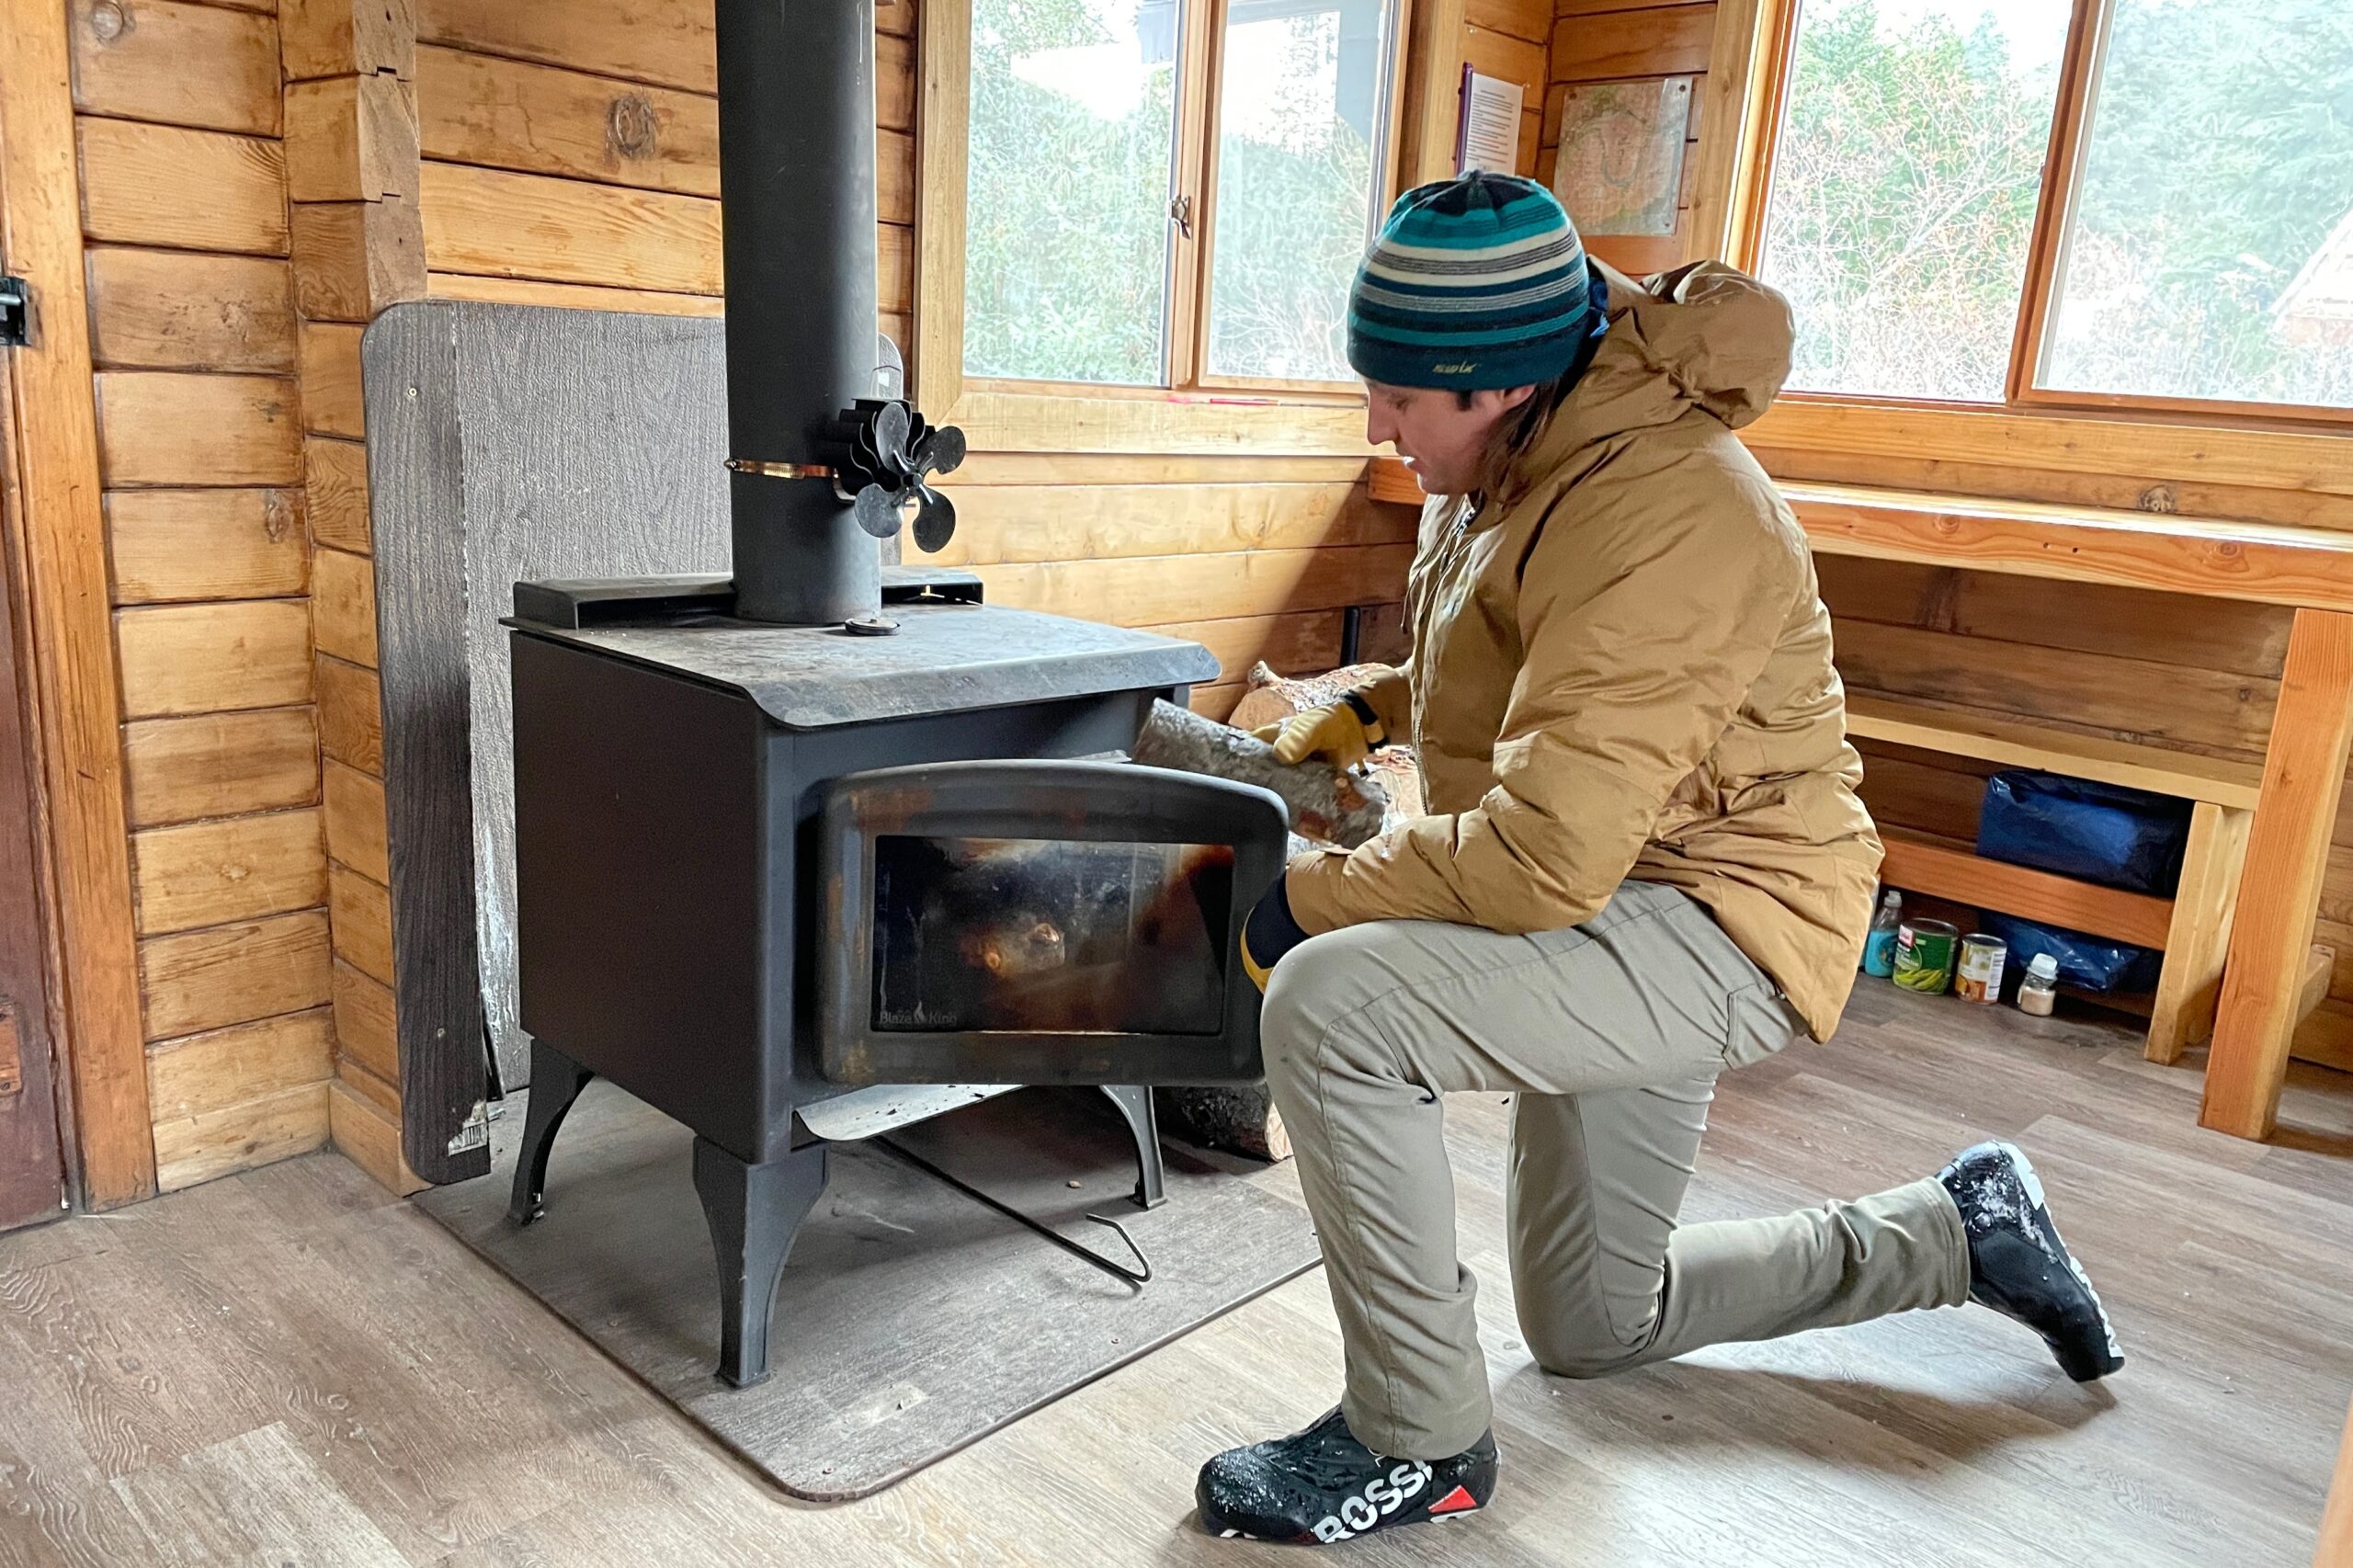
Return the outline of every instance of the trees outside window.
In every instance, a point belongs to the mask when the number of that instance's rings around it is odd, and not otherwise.
[[[1756,257],[1759,273],[1790,294],[1800,325],[1793,389],[1850,395],[1996,403],[2277,405],[2325,415],[2353,409],[2353,6],[2343,0],[1789,0],[1783,11],[1773,150]]]
[[[1316,385],[1347,381],[1343,327],[1347,287],[1388,191],[1398,16],[1396,0],[972,0],[963,361],[967,376],[1135,386]]]

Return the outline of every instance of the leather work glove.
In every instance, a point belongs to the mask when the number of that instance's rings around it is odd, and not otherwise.
[[[1349,691],[1334,702],[1302,710],[1286,720],[1253,731],[1254,739],[1273,743],[1278,762],[1295,765],[1311,756],[1324,757],[1336,768],[1350,768],[1364,761],[1371,750],[1387,740],[1383,725],[1371,703],[1360,692]]]
[[[1282,957],[1309,938],[1308,934],[1291,913],[1287,892],[1287,870],[1262,896],[1246,919],[1241,941],[1241,955],[1245,971],[1263,995],[1271,971]]]

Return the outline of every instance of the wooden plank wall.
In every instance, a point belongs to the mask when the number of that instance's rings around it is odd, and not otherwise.
[[[64,0],[71,12],[93,351],[117,619],[150,1090],[162,1185],[171,1188],[334,1140],[389,1186],[414,1182],[400,1160],[374,617],[358,351],[363,324],[391,301],[427,294],[706,314],[719,308],[713,74],[708,0],[357,3],[345,0]],[[965,523],[945,561],[976,569],[1000,601],[1178,631],[1215,650],[1225,672],[1198,700],[1222,714],[1253,660],[1302,671],[1337,660],[1344,606],[1395,598],[1410,548],[1410,515],[1366,503],[1359,458],[979,452],[957,480]],[[2285,621],[2268,612],[1854,562],[1824,569],[1854,684],[2244,756],[2258,745],[2279,676]],[[1480,69],[1524,82],[1534,104],[1522,166],[1548,178],[1564,83],[1705,72],[1713,5],[1470,0],[1462,47]],[[1777,473],[2353,526],[2344,501],[2298,491],[2229,492],[2142,479],[1857,458],[1770,423],[1757,447]],[[911,344],[915,89],[913,0],[878,12],[883,327]],[[1875,756],[1870,793],[1889,820],[1965,831],[1978,784],[1946,758]],[[2353,1046],[2353,812],[2330,860],[2321,932],[2346,955],[2319,1028]],[[1596,252],[1638,272],[1683,259],[1676,242],[1596,242]]]
[[[2288,610],[1896,563],[1818,557],[1824,596],[1836,619],[1840,667],[1851,687],[1955,708],[2025,717],[2088,733],[2109,734],[2243,760],[2260,761],[2285,657]],[[2164,475],[1932,460],[1842,449],[1828,420],[1788,417],[1783,410],[1749,433],[1750,446],[1776,476],[2353,528],[2353,502],[2317,490],[2184,483]],[[1558,0],[1545,134],[1548,179],[1566,83],[1698,74],[1683,205],[1684,229],[1673,241],[1593,239],[1592,250],[1631,272],[1656,271],[1696,257],[1688,224],[1716,12],[1715,0]],[[1881,820],[1966,838],[1974,835],[1986,766],[1868,744],[1865,796]],[[2317,939],[2339,953],[2329,1005],[2307,1026],[2299,1049],[2353,1064],[2353,805],[2347,805],[2331,856]]]
[[[1413,513],[1368,500],[1358,458],[1151,457],[983,453],[958,477],[959,531],[945,552],[923,559],[973,568],[994,602],[1160,631],[1202,642],[1222,661],[1220,681],[1194,690],[1193,706],[1222,718],[1239,699],[1247,669],[1262,659],[1284,674],[1328,669],[1339,662],[1345,607],[1397,600],[1412,551]]]
[[[662,0],[631,9],[572,1],[520,9],[485,0],[418,0],[417,79],[425,246],[430,293],[622,309],[716,310],[719,288],[715,78],[707,0]],[[953,478],[964,522],[951,550],[931,560],[979,569],[999,601],[1144,625],[1194,628],[1223,658],[1225,679],[1198,697],[1213,712],[1231,708],[1250,662],[1262,656],[1287,669],[1330,665],[1339,656],[1341,606],[1397,597],[1409,531],[1364,498],[1360,459],[1143,458],[981,453]],[[913,345],[915,140],[915,4],[899,0],[878,9],[878,161],[882,327],[905,348]],[[1542,43],[1495,32],[1531,90],[1540,84]],[[1510,24],[1525,34],[1543,30],[1526,17]]]
[[[416,0],[415,95],[428,291],[434,295],[625,310],[717,314],[721,280],[715,72],[709,0],[659,0],[635,6],[604,6],[579,0],[517,7],[492,0]],[[914,7],[904,0],[878,9],[877,97],[881,295],[883,328],[904,344],[911,341],[915,150]]]
[[[149,1085],[160,1187],[167,1190],[319,1145],[327,1137],[331,1059],[324,852],[309,600],[313,566],[303,486],[304,356],[290,267],[278,24],[268,5],[217,6],[169,0],[63,0],[70,17],[91,336],[112,574]]]
[[[397,1160],[399,1116],[383,836],[381,740],[357,346],[361,324],[393,300],[432,295],[617,310],[717,313],[721,289],[714,64],[709,0],[654,0],[628,7],[575,0],[517,6],[501,0],[427,0],[372,9],[350,0],[282,0],[286,194],[297,320],[292,367],[302,379],[301,482],[310,527],[313,642],[305,678],[324,756],[319,781],[331,955],[324,959],[338,1055],[332,1107],[334,1140],[389,1186],[415,1180]],[[955,478],[964,525],[943,562],[973,567],[1001,602],[1177,631],[1217,651],[1226,677],[1196,696],[1209,711],[1230,710],[1250,663],[1264,657],[1286,671],[1328,667],[1339,658],[1344,607],[1399,597],[1413,519],[1367,503],[1361,458],[977,453]],[[877,96],[881,326],[904,346],[913,345],[916,84],[914,0],[879,8]],[[1517,1],[1479,11],[1481,36],[1540,98],[1546,19]]]
[[[1540,172],[1540,151],[1549,76],[1548,55],[1553,23],[1547,0],[1465,0],[1462,53],[1464,61],[1484,75],[1518,83],[1522,88],[1523,115],[1517,173],[1549,179],[1549,167]],[[1459,90],[1449,85],[1440,91]]]
[[[1635,277],[1664,270],[1687,258],[1699,136],[1716,7],[1715,0],[1556,0],[1551,40],[1549,85],[1543,102],[1538,176],[1552,184],[1566,94],[1570,85],[1689,75],[1695,78],[1677,234],[1671,237],[1587,236],[1591,252]]]
[[[336,1052],[329,1106],[333,1142],[385,1185],[404,1191],[420,1185],[399,1156],[400,1078],[391,1021],[392,952],[372,560],[359,353],[365,324],[387,305],[425,293],[415,42],[406,6],[369,6],[362,0],[280,0],[291,250],[301,330],[304,404],[303,472],[313,538],[313,684],[318,724],[326,869],[327,973]]]

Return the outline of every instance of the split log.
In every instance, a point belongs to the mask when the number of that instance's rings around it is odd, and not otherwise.
[[[1291,829],[1305,836],[1353,849],[1381,833],[1389,803],[1377,787],[1348,773],[1313,761],[1288,766],[1276,760],[1271,744],[1164,701],[1155,701],[1131,754],[1136,763],[1232,779],[1267,788],[1282,799],[1290,809]]]
[[[1287,1131],[1265,1084],[1233,1086],[1161,1089],[1155,1093],[1166,1130],[1198,1145],[1231,1150],[1275,1163],[1290,1157],[1292,1150]]]

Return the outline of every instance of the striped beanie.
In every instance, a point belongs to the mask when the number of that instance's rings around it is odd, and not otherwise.
[[[1590,270],[1579,237],[1558,199],[1531,180],[1473,169],[1453,180],[1424,185],[1399,197],[1355,277],[1347,314],[1349,365],[1366,380],[1395,386],[1472,391],[1546,383],[1589,358],[1607,328],[1607,288],[1598,272]]]

